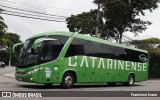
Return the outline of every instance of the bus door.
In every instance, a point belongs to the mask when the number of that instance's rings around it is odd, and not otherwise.
[[[54,51],[59,51],[54,49],[58,49],[55,47],[55,43],[54,39],[50,39],[40,38],[38,39],[34,42],[34,47],[32,47],[36,50],[37,49],[39,57],[38,55],[38,63],[40,71],[39,72],[39,83],[51,83],[53,78],[52,78],[53,76],[52,75],[54,67],[53,64],[54,64],[53,62],[58,56],[60,54]]]
[[[39,64],[39,68],[44,70],[40,71],[39,75],[40,79],[39,82],[42,83],[47,83],[45,82],[50,83],[51,82],[53,78],[50,77],[54,77],[52,76],[53,70],[53,66],[54,68],[52,60],[53,61],[54,60],[53,55],[53,50],[54,52],[53,48],[54,49],[52,45],[50,45],[46,42],[44,42],[44,43],[41,50],[40,49]]]

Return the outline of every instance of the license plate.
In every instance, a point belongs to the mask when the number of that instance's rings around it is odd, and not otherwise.
[[[22,81],[23,79],[22,78],[18,78],[18,81]]]

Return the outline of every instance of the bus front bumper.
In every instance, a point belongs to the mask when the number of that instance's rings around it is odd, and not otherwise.
[[[15,77],[17,81],[20,81],[34,83],[39,83],[39,78],[38,80],[39,72],[39,68],[35,69],[33,69],[29,71],[26,69],[26,70],[18,68],[16,70]]]

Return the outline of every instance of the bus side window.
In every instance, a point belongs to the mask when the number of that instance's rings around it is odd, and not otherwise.
[[[62,48],[63,48],[64,44],[61,44],[58,42],[53,41],[55,42],[46,42],[43,47],[40,54],[40,64],[55,60],[56,59],[57,59],[60,53]]]
[[[51,44],[47,42],[46,42],[41,51],[40,58],[40,64],[48,62],[54,60],[58,57],[60,51],[59,48],[63,48],[59,46],[61,45],[56,44],[51,43],[53,44]]]
[[[80,43],[76,44],[76,42],[72,42],[72,43],[69,47],[65,56],[65,57],[69,57],[79,55],[85,55],[84,46],[83,44],[78,44]]]
[[[40,57],[40,64],[43,63],[44,63],[51,60],[52,59],[51,54],[51,47],[50,46],[45,44],[42,49]]]

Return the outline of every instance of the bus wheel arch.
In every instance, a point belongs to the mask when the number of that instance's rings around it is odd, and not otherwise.
[[[71,70],[67,71],[63,74],[62,80],[60,84],[63,88],[72,88],[75,82],[76,84],[77,80],[77,76],[75,71]]]
[[[133,86],[135,82],[135,74],[133,73],[131,73],[128,75],[127,82],[122,83],[127,86]]]

